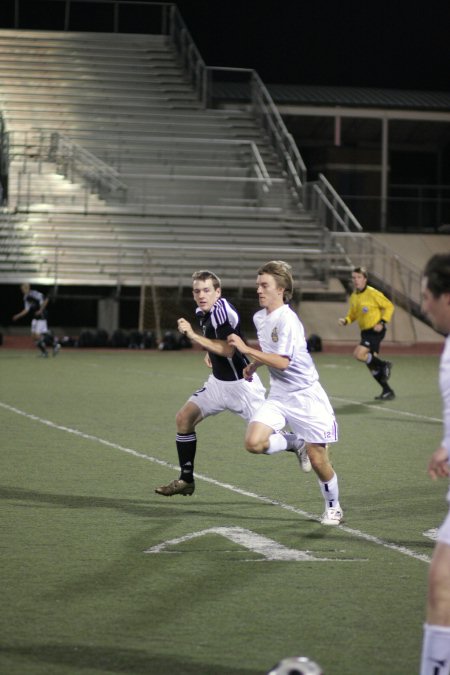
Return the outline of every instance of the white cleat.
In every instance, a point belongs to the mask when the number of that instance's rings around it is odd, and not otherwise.
[[[343,521],[344,515],[342,510],[339,506],[334,508],[330,508],[326,509],[321,518],[321,524],[325,525],[336,526],[340,524]]]

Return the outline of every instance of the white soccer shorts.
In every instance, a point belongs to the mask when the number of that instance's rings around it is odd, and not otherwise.
[[[251,422],[260,422],[270,427],[275,431],[281,431],[286,425],[290,426],[291,430],[308,443],[326,444],[338,442],[338,427],[332,407],[326,394],[319,382],[316,382],[308,388],[294,392],[286,392],[283,398],[269,396],[263,405],[252,417]]]
[[[246,380],[226,381],[219,380],[211,375],[201,388],[188,399],[200,408],[203,418],[214,415],[227,410],[237,414],[249,421],[256,410],[261,407],[265,400],[265,388],[258,376],[255,373],[251,382]]]
[[[35,335],[42,335],[48,332],[48,327],[47,320],[43,319],[38,319],[34,318],[33,320],[32,318],[31,329],[31,333]]]

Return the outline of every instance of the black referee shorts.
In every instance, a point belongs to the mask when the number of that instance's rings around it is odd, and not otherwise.
[[[361,337],[360,344],[365,347],[366,347],[373,353],[379,353],[380,349],[380,345],[385,336],[386,332],[385,326],[382,331],[378,332],[372,329],[365,330],[361,331]]]

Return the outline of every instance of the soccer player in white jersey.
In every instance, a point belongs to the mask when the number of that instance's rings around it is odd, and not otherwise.
[[[228,410],[241,416],[248,422],[252,416],[265,400],[265,389],[257,375],[252,381],[245,380],[243,372],[250,360],[227,343],[227,336],[233,333],[240,335],[240,319],[236,310],[221,294],[221,282],[217,275],[207,270],[202,270],[192,274],[193,286],[193,296],[197,306],[196,314],[202,331],[201,335],[195,332],[189,322],[184,318],[178,319],[178,330],[206,350],[205,362],[212,369],[212,373],[202,387],[193,394],[178,412],[176,416],[176,443],[181,473],[179,478],[168,484],[156,488],[155,492],[165,496],[180,495],[192,495],[195,489],[194,466],[197,444],[195,426],[207,417]],[[297,454],[304,470],[308,470],[309,459],[294,433],[284,432],[279,434],[288,448]]]
[[[448,675],[450,671],[450,509],[439,530],[429,572],[426,618],[424,629],[420,675]],[[440,363],[439,382],[443,405],[444,433],[442,442],[432,455],[428,465],[428,474],[433,479],[440,477],[448,479],[450,472],[449,460],[450,456],[450,253],[432,255],[425,267],[422,282],[422,310],[429,318],[435,329],[447,335]],[[450,488],[447,494],[447,501],[450,506]]]
[[[290,266],[283,261],[270,261],[261,267],[257,274],[257,292],[261,309],[253,317],[261,350],[249,347],[238,335],[231,335],[227,342],[253,361],[244,369],[244,376],[250,379],[254,376],[256,369],[262,365],[268,366],[270,373],[270,390],[268,398],[252,418],[246,432],[245,445],[249,452],[272,454],[286,449],[279,434],[274,433],[284,428],[286,424],[305,442],[307,452],[313,468],[318,477],[326,508],[320,522],[325,525],[339,525],[343,519],[343,512],[339,502],[338,480],[329,459],[327,445],[338,441],[338,428],[334,413],[328,398],[320,383],[317,371],[308,351],[303,327],[298,317],[288,305],[293,293],[293,282]]]

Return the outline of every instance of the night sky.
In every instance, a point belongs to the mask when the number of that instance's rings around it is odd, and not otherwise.
[[[313,0],[178,0],[177,4],[207,65],[255,68],[267,84],[304,84],[450,91],[450,0]],[[64,3],[47,0],[19,0],[20,15],[31,24],[20,27],[63,29]],[[112,30],[112,5],[90,0],[86,2],[71,0],[71,15],[78,24],[71,30],[86,30],[84,23],[92,30]],[[14,15],[15,0],[0,0],[0,26],[6,28]],[[139,9],[133,8],[133,20],[129,21],[129,30],[145,31],[145,21],[136,19]],[[121,4],[122,16],[130,11]],[[128,4],[131,0],[120,0]]]
[[[262,2],[223,0],[179,0],[177,4],[207,64],[255,68],[266,83],[280,83],[436,90],[449,91],[450,85],[450,3],[446,1],[405,2],[401,0],[321,0],[266,0]]]

